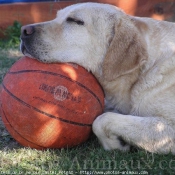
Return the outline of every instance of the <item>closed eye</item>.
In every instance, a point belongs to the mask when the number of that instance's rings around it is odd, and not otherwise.
[[[66,21],[71,23],[72,22],[73,22],[79,25],[84,25],[84,21],[70,17],[69,16],[66,20]]]

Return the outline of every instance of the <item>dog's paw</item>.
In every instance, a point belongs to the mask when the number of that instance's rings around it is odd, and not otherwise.
[[[99,140],[105,150],[112,150],[116,149],[122,151],[129,151],[130,149],[130,145],[128,144],[122,139],[121,139],[120,135],[119,137],[114,136],[114,137],[105,138],[105,140],[103,137],[103,140],[99,138]]]
[[[118,126],[113,126],[114,123],[112,122],[108,116],[111,113],[104,113],[95,120],[92,127],[93,129],[94,134],[97,136],[100,142],[105,150],[112,150],[117,149],[123,151],[129,151],[130,149],[130,145],[127,143],[125,141],[120,135],[117,135],[116,130],[114,128]]]

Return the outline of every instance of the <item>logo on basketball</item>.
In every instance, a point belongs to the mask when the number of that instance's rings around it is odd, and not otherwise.
[[[66,87],[60,85],[56,87],[55,86],[54,93],[54,97],[56,100],[63,101],[67,98],[68,94],[68,91]]]
[[[55,99],[60,101],[67,100],[65,99],[70,100],[73,102],[79,103],[83,100],[82,99],[80,95],[74,95],[73,93],[69,92],[67,88],[66,87],[61,85],[57,86],[51,86],[47,84],[43,83],[39,85],[39,90],[41,90],[48,93],[52,94]]]

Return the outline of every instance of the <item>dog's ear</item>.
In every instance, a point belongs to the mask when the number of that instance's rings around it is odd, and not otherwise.
[[[103,73],[104,79],[108,81],[112,81],[118,77],[128,74],[140,68],[139,67],[144,63],[147,58],[147,54],[146,43],[143,38],[141,34],[137,28],[134,24],[134,22],[126,15],[125,17],[120,19],[119,23],[114,24],[114,35],[112,40],[107,51],[103,64]]]

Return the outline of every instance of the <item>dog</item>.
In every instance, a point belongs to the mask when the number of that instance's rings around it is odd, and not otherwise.
[[[170,22],[154,20],[150,18],[136,17],[128,15],[122,10],[112,5],[97,3],[81,3],[69,6],[57,12],[57,17],[51,21],[23,26],[21,30],[21,44],[20,48],[24,55],[34,58],[46,63],[59,62],[72,62],[80,65],[92,72],[102,86],[105,93],[106,111],[101,115],[97,117],[93,123],[93,131],[106,151],[116,149],[123,151],[128,151],[134,146],[153,153],[166,154],[170,153],[175,154],[175,24]]]

